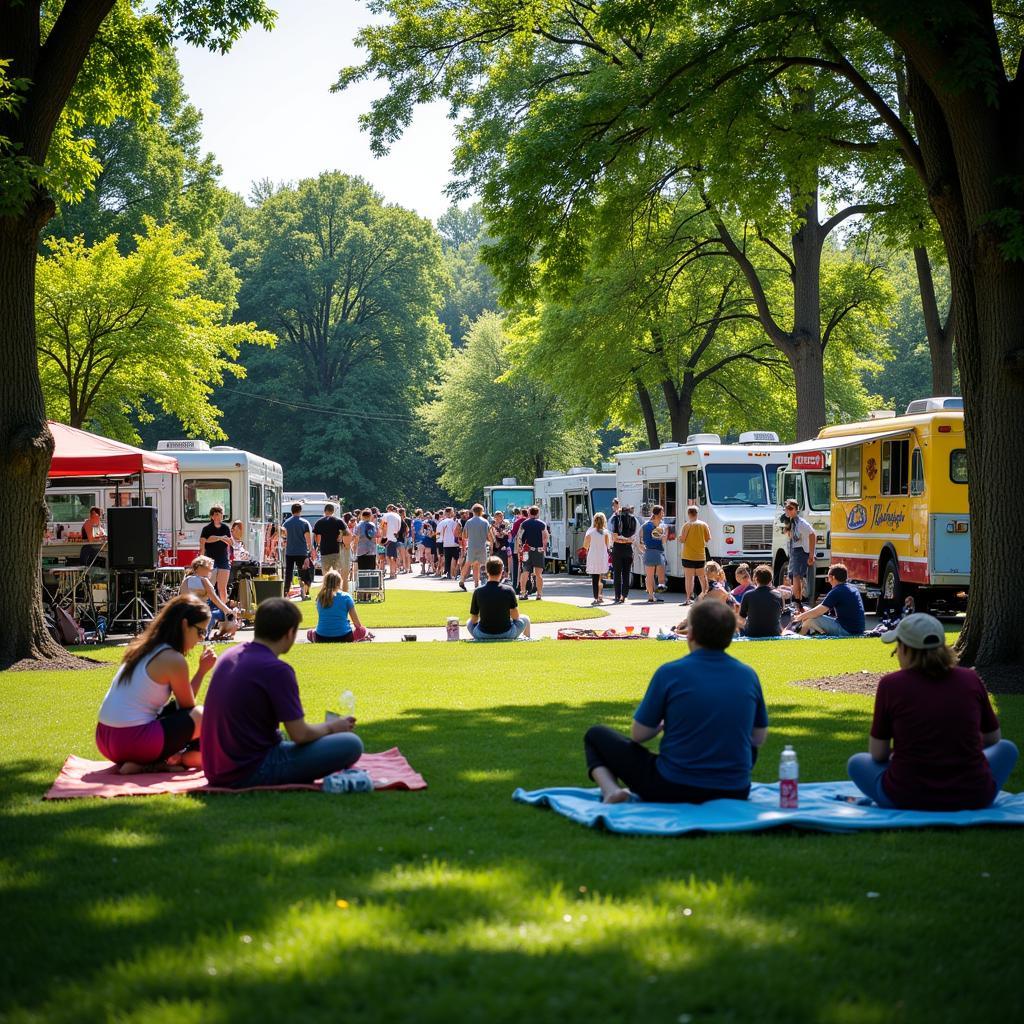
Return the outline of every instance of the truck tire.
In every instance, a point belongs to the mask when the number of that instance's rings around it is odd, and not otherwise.
[[[774,573],[774,585],[777,587],[782,585],[785,581],[789,566],[788,558],[780,557],[776,563]]]
[[[896,613],[901,607],[905,596],[903,585],[900,580],[898,565],[891,556],[884,564],[880,579],[880,591],[876,610],[880,614],[889,609]]]

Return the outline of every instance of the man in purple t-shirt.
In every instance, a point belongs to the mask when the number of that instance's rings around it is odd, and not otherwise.
[[[261,602],[255,618],[254,641],[232,648],[219,659],[204,704],[202,755],[204,772],[211,785],[239,788],[311,782],[356,763],[363,751],[363,743],[353,731],[355,719],[351,716],[309,725],[305,719],[294,669],[279,658],[293,646],[302,617],[295,604],[282,598]],[[290,740],[284,740],[277,728],[283,722]]]

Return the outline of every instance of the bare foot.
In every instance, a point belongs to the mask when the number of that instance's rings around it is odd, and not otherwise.
[[[119,766],[118,773],[124,775],[138,774],[146,771],[148,766],[140,763],[132,762],[124,762]]]
[[[630,801],[632,794],[628,789],[623,788],[619,788],[603,794],[602,802],[610,804],[616,804]]]

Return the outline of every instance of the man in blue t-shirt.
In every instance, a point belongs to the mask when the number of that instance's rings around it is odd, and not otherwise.
[[[792,623],[800,625],[800,632],[805,635],[820,634],[836,637],[861,636],[865,629],[865,614],[861,595],[848,581],[848,572],[845,565],[838,563],[831,566],[827,579],[831,588],[818,606],[793,616]]]
[[[601,789],[604,803],[627,802],[633,793],[645,801],[699,803],[717,799],[746,799],[749,794],[751,772],[758,750],[767,737],[768,718],[759,680],[754,670],[725,653],[735,630],[735,614],[722,602],[703,601],[694,606],[687,620],[690,655],[658,668],[634,717],[629,738],[603,725],[589,728],[584,740],[588,772]],[[641,745],[663,732],[657,756]]]
[[[297,570],[301,589],[301,600],[308,600],[310,587],[314,578],[314,571],[311,559],[312,540],[311,527],[308,521],[301,517],[302,503],[296,503],[291,506],[291,515],[284,522],[283,526],[286,536],[284,593],[286,597],[290,589],[294,571]]]
[[[549,538],[549,534],[545,522],[539,518],[540,507],[534,505],[529,508],[527,517],[522,523],[515,537],[515,547],[521,569],[520,576],[520,597],[525,600],[527,596],[527,586],[528,576],[532,572],[536,587],[536,599],[541,601],[543,590],[543,573],[545,562],[545,553]]]

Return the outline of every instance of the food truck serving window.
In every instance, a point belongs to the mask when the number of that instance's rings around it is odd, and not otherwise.
[[[229,480],[207,479],[185,479],[183,485],[184,522],[189,523],[204,523],[209,521],[209,511],[212,505],[222,505],[224,509],[224,519],[230,523],[232,518],[231,487]]]
[[[96,492],[77,492],[61,494],[48,494],[46,500],[50,513],[51,520],[58,523],[81,524],[89,517],[91,507],[98,505],[98,496]]]
[[[552,521],[562,521],[563,517],[563,501],[562,496],[551,496],[550,501],[550,517]]]
[[[836,498],[859,498],[861,494],[861,467],[862,445],[855,445],[850,447],[837,449],[834,456],[834,461],[836,468]]]
[[[881,458],[881,494],[895,496],[908,494],[909,440],[882,441]]]
[[[249,517],[250,521],[259,521],[261,517],[261,503],[260,486],[256,484],[249,484]]]
[[[952,482],[965,485],[968,481],[967,454],[966,449],[954,449],[950,454],[950,478]]]

